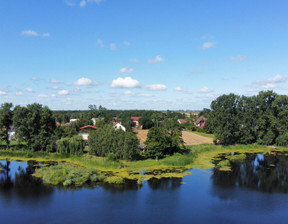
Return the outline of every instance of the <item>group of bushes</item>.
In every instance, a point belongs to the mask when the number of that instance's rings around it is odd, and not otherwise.
[[[60,153],[69,153],[74,155],[78,155],[83,153],[83,149],[85,148],[85,144],[81,136],[76,135],[70,138],[68,137],[59,139],[56,143],[57,147],[57,151]]]

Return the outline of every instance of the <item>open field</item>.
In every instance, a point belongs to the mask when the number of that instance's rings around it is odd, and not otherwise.
[[[193,132],[183,131],[182,134],[183,139],[185,143],[185,145],[193,145],[208,144],[212,144],[213,142],[213,138],[207,137],[202,136],[194,133]],[[138,130],[136,131],[135,131],[137,138],[141,141],[139,142],[144,143],[145,142],[147,138],[148,130]]]

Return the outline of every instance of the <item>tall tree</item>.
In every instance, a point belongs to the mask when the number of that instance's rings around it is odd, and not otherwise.
[[[9,133],[8,133],[13,122],[13,115],[12,108],[13,104],[11,103],[5,103],[1,105],[0,112],[0,130],[2,130],[1,138],[6,142],[6,148],[9,149],[9,142],[10,144],[9,137]]]
[[[23,141],[27,141],[29,147],[34,151],[40,151],[38,150],[46,151],[47,147],[51,142],[55,127],[55,120],[53,116],[52,112],[48,107],[44,107],[40,104],[34,103],[35,104],[28,105],[27,108],[19,106],[15,106],[13,121],[18,138]]]

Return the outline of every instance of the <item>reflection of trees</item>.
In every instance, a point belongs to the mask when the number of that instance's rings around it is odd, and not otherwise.
[[[236,161],[230,161],[231,163],[232,171],[230,172],[219,171],[218,169],[214,169],[212,177],[214,184],[223,187],[236,187],[234,186],[244,187],[270,193],[275,192],[281,192],[285,193],[288,192],[288,161],[286,157],[283,153],[278,152],[277,155],[266,154],[261,157],[256,154],[247,154],[244,162]]]
[[[137,181],[129,180],[124,180],[126,181],[122,184],[117,184],[101,183],[99,185],[111,193],[118,193],[120,191],[124,191],[122,190],[129,191],[137,191],[137,190],[142,187],[137,185]]]
[[[5,196],[8,192],[10,192],[13,187],[13,182],[10,175],[10,161],[6,160],[6,165],[4,161],[2,162],[0,162],[0,168],[3,170],[0,173],[0,191],[4,191],[3,192]]]
[[[53,188],[45,185],[43,185],[41,180],[36,178],[31,175],[35,171],[35,167],[33,165],[38,164],[36,163],[31,161],[27,162],[27,167],[23,168],[20,165],[17,170],[12,170],[10,173],[10,161],[6,161],[6,165],[2,164],[5,162],[0,163],[0,167],[1,166],[3,170],[0,175],[0,192],[2,192],[6,197],[7,195],[8,197],[7,192],[12,192],[13,190],[15,194],[20,197],[38,198],[38,197],[51,194],[53,192]],[[15,171],[14,177],[12,180],[11,176],[11,172],[14,172]]]
[[[148,183],[151,189],[156,190],[166,190],[164,191],[174,190],[180,187],[181,186],[182,178],[163,178],[159,179],[155,178],[152,178],[148,180]]]

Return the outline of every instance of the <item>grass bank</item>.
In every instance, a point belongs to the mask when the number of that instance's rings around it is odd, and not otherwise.
[[[10,150],[0,150],[0,160],[24,160],[47,161],[66,162],[71,167],[63,167],[62,171],[54,170],[46,170],[49,176],[56,172],[56,182],[64,172],[66,176],[69,170],[71,171],[70,177],[71,180],[64,180],[65,184],[76,183],[82,183],[83,179],[73,179],[73,172],[80,176],[83,172],[87,178],[97,179],[94,174],[100,175],[99,180],[105,181],[111,183],[123,183],[124,179],[134,180],[140,183],[151,178],[173,177],[177,177],[181,178],[192,173],[184,172],[192,168],[209,169],[214,167],[213,160],[216,159],[219,154],[232,152],[239,153],[270,153],[275,150],[265,146],[251,145],[223,146],[217,146],[210,144],[206,145],[201,145],[189,146],[186,151],[182,154],[177,153],[172,156],[168,156],[160,160],[150,159],[135,161],[110,161],[105,158],[101,157],[92,156],[88,154],[84,154],[80,156],[72,156],[68,154],[49,153],[41,152],[14,151]],[[71,166],[78,168],[84,168],[90,172],[86,173],[84,170],[73,170]],[[276,151],[288,151],[288,148],[280,147]],[[45,174],[36,174],[43,178]],[[53,177],[51,183],[55,183],[55,178]]]

